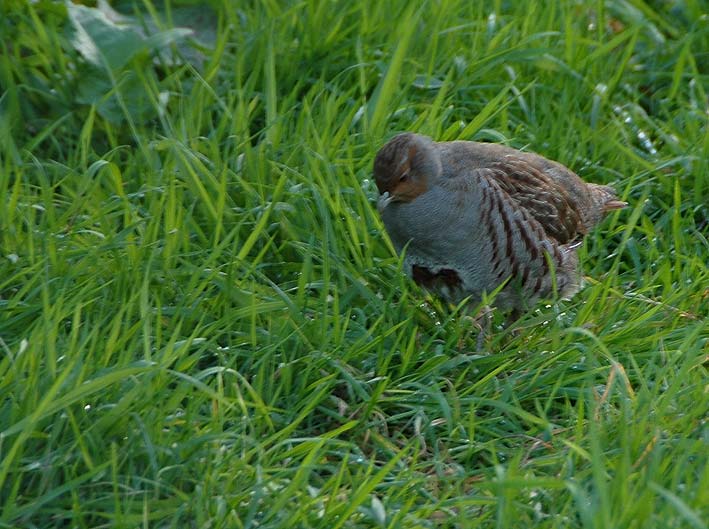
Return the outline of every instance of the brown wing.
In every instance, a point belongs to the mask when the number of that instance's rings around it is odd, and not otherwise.
[[[525,158],[507,155],[494,162],[488,171],[480,171],[486,178],[493,178],[500,188],[504,191],[517,203],[531,214],[540,224],[547,235],[564,244],[572,241],[587,232],[584,226],[582,210],[584,206],[573,196],[578,194],[578,188],[584,186],[583,182],[572,172],[560,165],[533,155]]]

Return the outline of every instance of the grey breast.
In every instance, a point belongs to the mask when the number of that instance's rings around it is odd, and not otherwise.
[[[451,192],[438,186],[434,187],[410,203],[391,203],[382,213],[382,219],[396,249],[400,251],[407,245],[407,256],[417,261],[429,261],[432,265],[451,266],[458,269],[470,267],[470,255],[484,250],[484,235],[477,225],[475,210],[479,206],[476,202],[476,196],[471,193],[453,196]]]

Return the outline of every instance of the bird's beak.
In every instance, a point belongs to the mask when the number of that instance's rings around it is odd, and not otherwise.
[[[377,206],[378,210],[380,213],[394,200],[394,196],[387,191],[383,192],[378,199]]]

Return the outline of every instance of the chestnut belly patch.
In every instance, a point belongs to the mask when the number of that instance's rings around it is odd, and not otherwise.
[[[427,289],[434,289],[442,287],[447,287],[452,290],[461,287],[462,281],[459,275],[455,270],[447,268],[443,268],[435,272],[428,268],[418,265],[412,265],[412,279],[420,286]]]

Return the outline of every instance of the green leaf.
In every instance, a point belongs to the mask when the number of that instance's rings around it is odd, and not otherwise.
[[[90,63],[99,67],[106,67],[112,70],[118,69],[124,66],[139,52],[146,49],[146,42],[133,28],[119,26],[109,20],[105,14],[98,10],[80,5],[68,4],[69,16],[75,30],[71,43],[78,52]]]
[[[110,20],[105,13],[100,10],[79,5],[69,4],[69,14],[74,30],[71,42],[75,49],[90,63],[101,68],[107,68],[111,70],[117,70],[123,67],[139,53],[147,51],[159,51],[183,39],[194,32],[188,28],[174,28],[164,31],[155,33],[146,38],[140,33],[138,25],[123,24],[119,25]]]
[[[174,43],[178,42],[188,36],[192,35],[193,31],[188,28],[172,28],[172,29],[154,34],[147,38],[144,42],[145,45],[148,49],[158,51],[163,49]]]

